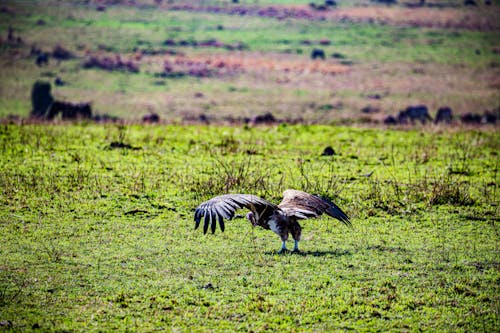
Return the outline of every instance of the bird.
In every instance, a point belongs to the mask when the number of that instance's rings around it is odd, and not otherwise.
[[[283,192],[283,198],[280,204],[276,205],[260,197],[250,194],[227,194],[216,196],[200,204],[195,210],[194,216],[195,230],[199,227],[203,218],[203,231],[205,235],[210,227],[213,234],[217,230],[217,223],[223,233],[225,228],[224,219],[230,220],[235,216],[235,212],[239,209],[246,208],[250,210],[246,217],[254,227],[259,226],[267,230],[271,230],[279,236],[282,242],[282,246],[278,253],[283,253],[287,251],[286,243],[290,233],[294,241],[293,252],[299,252],[299,244],[302,229],[298,221],[305,219],[317,217],[324,213],[338,220],[347,226],[352,227],[349,217],[335,204],[328,199],[301,191],[292,189],[288,189]]]

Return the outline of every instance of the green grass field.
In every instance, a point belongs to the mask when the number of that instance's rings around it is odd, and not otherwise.
[[[461,114],[498,110],[500,94],[498,1],[466,7],[461,0],[429,1],[415,9],[411,0],[387,7],[367,0],[340,0],[338,8],[314,12],[307,1],[163,1],[141,0],[63,1],[7,0],[0,3],[0,330],[58,332],[340,332],[498,332],[500,327],[499,195],[498,191],[500,138],[496,125],[457,126]],[[353,229],[326,217],[304,221],[300,254],[278,254],[281,243],[275,233],[254,227],[241,216],[227,223],[225,233],[205,234],[194,229],[193,212],[200,203],[222,193],[250,193],[279,204],[284,190],[291,188],[325,196],[339,205],[351,218]],[[39,80],[51,82],[54,99],[74,103],[91,102],[93,114],[120,117],[117,123],[30,119],[32,85]],[[432,116],[441,105],[454,108],[454,125],[380,126],[385,117],[416,103],[427,105]],[[139,72],[84,67],[90,57],[126,60],[136,65]],[[284,121],[265,126],[244,125],[242,119],[269,112]],[[59,45],[73,54],[70,60],[55,60],[53,50]],[[49,54],[48,65],[36,66],[34,49]],[[153,113],[160,115],[160,125],[141,124],[142,116]],[[325,60],[310,59],[314,48],[325,50]],[[310,18],[268,16],[299,11]],[[321,156],[328,145],[336,151],[334,156]],[[367,114],[360,111],[368,106],[375,112]]]
[[[492,132],[452,132],[386,131],[337,127],[287,126],[259,129],[167,126],[125,127],[88,125],[72,126],[3,126],[1,130],[0,215],[0,320],[9,321],[14,332],[38,327],[44,331],[288,331],[495,331],[499,328],[498,195],[498,136]],[[194,230],[193,211],[200,202],[223,192],[255,193],[278,203],[285,188],[295,188],[329,196],[352,217],[352,230],[327,217],[303,222],[302,254],[277,255],[280,239],[271,232],[253,228],[244,218],[228,222],[225,232],[204,236],[200,230]],[[322,149],[329,144],[336,150],[336,156],[321,156]],[[109,148],[114,141],[129,145],[130,149]]]

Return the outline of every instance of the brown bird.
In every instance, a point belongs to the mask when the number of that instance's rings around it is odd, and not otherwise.
[[[208,231],[209,225],[213,234],[216,229],[218,220],[221,231],[224,231],[224,219],[231,219],[235,216],[235,211],[242,208],[246,208],[251,211],[245,217],[251,222],[252,226],[259,226],[265,229],[274,231],[282,239],[282,246],[279,253],[287,250],[286,243],[290,233],[295,241],[293,252],[299,252],[298,246],[301,236],[301,227],[298,220],[319,216],[324,213],[332,217],[337,219],[348,226],[352,226],[348,217],[338,206],[326,199],[300,191],[288,189],[283,194],[283,201],[278,205],[276,205],[256,196],[248,194],[229,194],[217,196],[201,204],[196,208],[194,217],[196,230],[198,228],[203,217],[204,217],[204,234]]]

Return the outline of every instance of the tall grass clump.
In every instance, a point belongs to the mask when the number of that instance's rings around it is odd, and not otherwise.
[[[471,196],[470,184],[466,181],[460,180],[448,174],[444,175],[435,175],[431,176],[427,175],[413,179],[408,182],[391,179],[387,180],[373,179],[367,180],[368,189],[360,195],[367,201],[371,203],[372,207],[391,214],[410,213],[425,207],[429,207],[442,205],[465,206],[472,206],[477,202]]]
[[[185,188],[201,197],[211,196],[223,193],[233,193],[237,192],[242,193],[269,194],[282,187],[279,179],[277,183],[272,180],[273,174],[273,170],[260,167],[255,167],[252,157],[245,157],[241,159],[228,159],[214,158],[208,166],[203,167],[200,171],[188,178],[184,184]]]

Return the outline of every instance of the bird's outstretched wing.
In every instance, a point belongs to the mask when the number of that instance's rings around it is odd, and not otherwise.
[[[277,206],[257,196],[248,194],[228,194],[215,197],[202,203],[196,208],[194,218],[196,230],[199,226],[202,218],[204,215],[204,233],[206,233],[210,224],[212,233],[214,233],[216,229],[217,221],[218,220],[221,231],[224,231],[224,219],[233,219],[236,209],[246,208],[250,209],[257,217],[267,210],[273,210],[277,208]]]
[[[324,213],[339,220],[347,226],[352,226],[348,217],[339,207],[329,200],[297,190],[292,190],[288,189],[283,194],[283,201],[277,206],[285,215],[292,216],[299,219],[304,219],[319,216]]]

